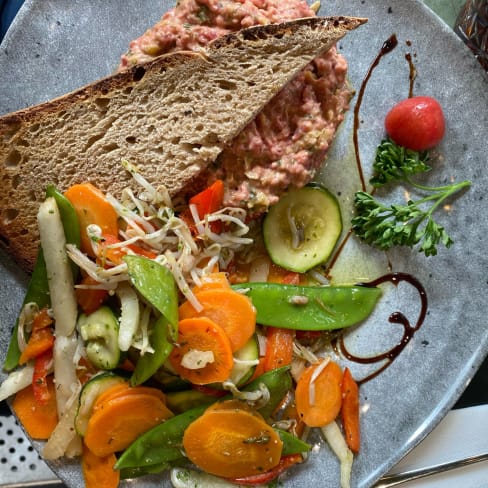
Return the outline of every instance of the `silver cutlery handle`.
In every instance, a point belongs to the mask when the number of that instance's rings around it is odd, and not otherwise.
[[[388,488],[393,487],[405,482],[414,480],[435,474],[458,468],[486,460],[488,459],[488,453],[484,453],[479,455],[466,458],[433,466],[385,476],[378,481],[372,488]]]

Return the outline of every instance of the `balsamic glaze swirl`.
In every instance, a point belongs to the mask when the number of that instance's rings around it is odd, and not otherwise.
[[[401,324],[404,329],[403,335],[400,341],[394,346],[388,350],[374,356],[359,356],[351,353],[347,348],[344,341],[344,333],[333,341],[333,346],[336,353],[340,353],[347,359],[353,362],[364,364],[372,364],[384,361],[386,362],[377,370],[362,379],[357,381],[358,384],[362,384],[374,378],[387,368],[397,358],[413,337],[416,331],[420,329],[425,319],[428,305],[427,296],[425,289],[418,279],[407,273],[396,272],[387,274],[367,283],[360,283],[361,286],[375,287],[386,282],[390,282],[396,286],[403,281],[407,282],[417,290],[421,304],[420,312],[413,326],[406,316],[402,313],[398,311],[392,312],[388,319],[390,323]]]

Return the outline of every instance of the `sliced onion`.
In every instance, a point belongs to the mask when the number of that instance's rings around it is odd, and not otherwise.
[[[203,368],[215,361],[215,357],[213,351],[204,351],[191,349],[183,355],[181,362],[181,365],[186,368],[191,370],[195,370]]]
[[[315,403],[315,382],[316,380],[328,364],[330,362],[330,358],[327,358],[321,362],[315,369],[312,374],[310,379],[309,390],[309,402],[312,407]]]
[[[128,351],[131,345],[138,328],[140,316],[139,303],[138,295],[132,287],[127,283],[122,283],[116,288],[116,293],[120,301],[121,309],[118,340],[118,346],[121,351]]]
[[[34,368],[32,364],[28,364],[22,368],[17,370],[10,373],[0,386],[0,402],[15,394],[19,391],[29,386],[32,382]]]
[[[244,487],[244,485],[239,485],[235,484],[213,475],[193,469],[179,467],[175,468],[172,468],[170,473],[172,486],[175,488],[236,488]]]
[[[54,370],[54,376],[57,408],[59,417],[63,416],[68,407],[68,403],[73,391],[78,382],[77,374],[76,370],[77,366],[74,362],[74,358],[78,350],[78,339],[76,333],[68,337],[64,336],[56,336],[53,348]]]
[[[32,327],[32,323],[35,316],[39,311],[39,308],[37,304],[33,302],[31,302],[24,305],[18,319],[17,336],[17,340],[19,348],[21,352],[25,349],[27,343],[26,334],[30,332]]]
[[[341,481],[341,488],[350,488],[350,482],[353,459],[353,453],[348,447],[345,439],[338,425],[334,420],[325,426],[321,427],[321,430],[327,442],[340,461]]]
[[[77,383],[75,388],[70,397],[66,405],[66,410],[46,443],[42,452],[44,459],[49,460],[54,460],[64,456],[69,448],[78,436],[75,427],[74,422],[78,408],[78,400],[81,389],[81,385]]]
[[[56,335],[69,336],[75,329],[78,309],[74,289],[72,270],[66,251],[66,240],[59,210],[54,197],[49,197],[40,205],[37,217],[41,244],[46,264],[46,269],[52,306],[55,322],[55,329]]]

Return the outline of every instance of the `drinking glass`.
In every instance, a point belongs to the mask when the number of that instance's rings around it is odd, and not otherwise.
[[[484,68],[488,71],[488,0],[468,0],[458,15],[454,28],[456,32],[472,50]]]

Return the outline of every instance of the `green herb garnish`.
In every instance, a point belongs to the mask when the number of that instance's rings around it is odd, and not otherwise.
[[[373,165],[374,175],[369,182],[375,187],[379,187],[395,180],[404,180],[413,175],[424,172],[430,171],[431,168],[427,164],[429,157],[428,151],[419,152],[408,149],[398,145],[389,139],[385,139],[378,147]]]
[[[427,193],[425,197],[415,201],[409,199],[406,204],[396,204],[386,205],[374,198],[372,194],[363,191],[355,193],[355,201],[356,215],[351,222],[353,230],[357,236],[369,244],[384,250],[397,246],[404,246],[413,247],[419,244],[419,252],[423,252],[427,256],[433,256],[437,254],[437,245],[442,243],[447,249],[453,244],[453,240],[442,226],[434,221],[432,216],[435,210],[450,196],[471,184],[468,180],[443,186],[431,187],[416,183],[411,179],[412,175],[429,171],[428,160],[428,153],[420,153],[400,147],[388,139],[381,143],[378,148],[373,166],[375,173],[369,182],[375,187],[379,187],[394,181],[402,183]]]

